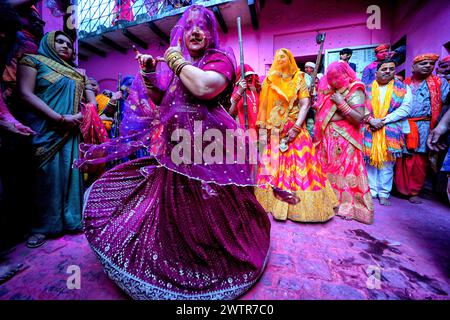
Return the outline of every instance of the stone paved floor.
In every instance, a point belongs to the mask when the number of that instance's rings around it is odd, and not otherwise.
[[[265,272],[260,280],[242,299],[248,300],[257,299],[449,299],[450,289],[450,208],[436,201],[426,200],[420,205],[413,205],[401,199],[392,198],[393,207],[382,207],[376,204],[376,222],[370,226],[337,218],[325,224],[306,224],[272,221],[270,258]],[[105,275],[100,264],[90,249],[83,235],[74,235],[47,242],[43,247],[32,250],[20,244],[9,257],[11,261],[24,263],[25,269],[12,279],[0,286],[0,299],[128,299]],[[66,285],[67,269],[71,265],[81,266],[81,290],[69,290]],[[380,282],[372,273],[380,273]],[[379,288],[369,289],[371,285]]]

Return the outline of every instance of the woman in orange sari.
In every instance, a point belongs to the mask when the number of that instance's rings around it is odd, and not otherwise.
[[[268,130],[269,143],[264,150],[258,172],[257,181],[261,187],[255,191],[258,200],[266,210],[279,220],[290,220],[306,222],[325,222],[334,216],[333,208],[339,205],[332,188],[326,177],[317,158],[316,151],[306,127],[305,119],[309,108],[309,95],[303,72],[299,70],[292,54],[289,50],[283,48],[277,51],[271,68],[263,83],[260,98],[260,106],[257,121],[257,125]]]
[[[347,219],[354,219],[360,222],[368,224],[373,223],[374,212],[367,174],[363,159],[362,144],[363,135],[362,130],[364,121],[368,115],[365,105],[366,101],[364,84],[358,81],[356,74],[347,63],[338,61],[329,65],[326,74],[319,83],[319,89],[314,136],[321,163],[340,201],[340,205],[337,214]]]

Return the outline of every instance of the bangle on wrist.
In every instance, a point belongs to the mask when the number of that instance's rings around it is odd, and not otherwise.
[[[294,124],[292,128],[292,129],[298,133],[300,132],[302,128],[296,124]]]
[[[233,98],[237,103],[242,97],[242,96],[236,92],[236,94],[235,92],[232,96],[232,100]]]
[[[145,78],[146,78],[155,74],[155,68],[153,71],[149,71],[142,69],[140,69],[140,74]]]
[[[183,55],[179,52],[173,52],[169,54],[168,54],[166,59],[167,63],[172,71],[178,76],[180,75],[181,71],[186,65],[192,64],[188,61],[184,59]]]
[[[178,76],[179,76],[183,68],[188,65],[191,65],[191,63],[185,60],[177,66],[175,70],[175,74]]]
[[[165,58],[166,61],[169,62],[180,57],[181,56],[183,55],[181,53],[177,51],[172,51],[174,52],[170,52]]]
[[[336,106],[340,109],[340,108],[344,108],[349,105],[348,104],[346,101],[345,101],[340,104]]]
[[[346,103],[348,102],[344,102],[343,104],[338,105],[338,109],[345,115],[347,115],[352,111],[351,107]]]
[[[176,61],[175,62],[172,66],[172,70],[178,77],[181,72],[181,71],[185,66],[190,64],[191,63],[183,59],[180,59]]]
[[[145,86],[147,89],[151,90],[157,87],[155,86],[156,80],[156,73],[154,72],[146,72],[141,69],[140,73]]]
[[[350,114],[352,110],[349,106],[347,109],[343,110],[340,111],[346,116]]]
[[[145,78],[143,78],[145,87],[150,90],[152,90],[156,88],[156,87],[149,79]]]

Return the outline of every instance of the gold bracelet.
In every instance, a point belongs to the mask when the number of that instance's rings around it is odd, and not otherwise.
[[[175,56],[167,60],[167,64],[170,66],[178,60],[182,58],[182,57]]]
[[[175,52],[171,54],[166,58],[167,63],[169,66],[169,67],[178,60],[183,58],[182,54],[178,52]]]
[[[177,59],[172,59],[174,60],[169,61],[169,67],[173,70],[175,70],[173,69],[185,59],[182,58],[175,58]]]
[[[151,80],[144,76],[142,76],[143,81],[146,88],[149,89],[154,89],[156,87],[151,81]]]
[[[155,71],[151,71],[147,72],[142,69],[140,69],[140,73],[143,78],[148,78],[148,76],[152,75],[156,72]]]
[[[168,61],[174,57],[178,55],[181,55],[181,53],[177,51],[173,52],[172,52],[167,55],[167,57],[165,57],[165,60]]]
[[[173,62],[170,63],[169,66],[173,72],[177,75],[179,75],[179,72],[181,72],[181,69],[188,64],[190,64],[191,63],[187,61],[182,57],[180,58],[179,58]]]
[[[174,68],[175,63],[180,59],[173,59],[167,62],[170,69],[173,70]]]
[[[184,60],[176,69],[175,73],[178,77],[179,76],[183,68],[188,65],[191,65],[191,63],[187,61]]]

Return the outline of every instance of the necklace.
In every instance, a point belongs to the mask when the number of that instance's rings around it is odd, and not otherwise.
[[[279,71],[272,71],[274,72],[270,74],[272,75],[273,74],[278,76],[282,78],[283,79],[289,79],[293,77],[293,74],[287,73],[283,73]]]
[[[256,113],[257,112],[256,107],[256,100],[253,90],[248,90],[252,95],[253,99],[249,98],[251,97],[249,95],[248,98],[252,104],[253,108],[253,113]]]

